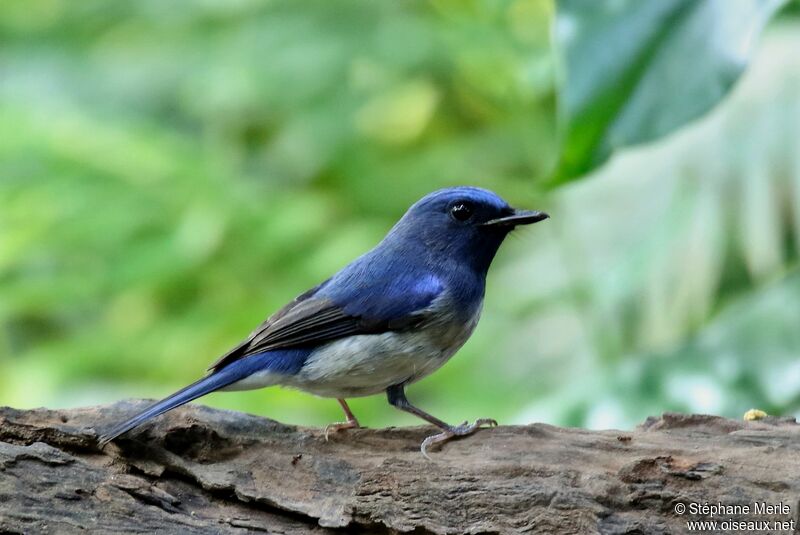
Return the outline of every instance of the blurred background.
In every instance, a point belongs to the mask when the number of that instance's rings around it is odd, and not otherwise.
[[[364,2],[360,1],[103,2],[98,0],[10,0],[0,5],[0,404],[23,408],[93,405],[131,397],[162,397],[202,375],[207,365],[288,300],[321,281],[375,244],[413,201],[436,188],[467,183],[493,189],[515,205],[548,210],[553,218],[510,237],[490,272],[484,316],[474,336],[446,367],[409,389],[410,400],[448,422],[491,416],[504,423],[542,422],[596,428],[627,428],[664,411],[704,412],[738,418],[752,406],[780,415],[800,415],[800,21],[796,9],[783,10],[766,28],[751,65],[735,88],[711,113],[657,142],[622,152],[591,176],[554,188],[546,181],[559,155],[556,116],[557,65],[550,34],[556,7],[546,0]],[[200,403],[255,413],[289,423],[321,425],[342,419],[337,402],[278,388],[211,395]],[[355,414],[369,427],[419,424],[377,396],[352,401]]]

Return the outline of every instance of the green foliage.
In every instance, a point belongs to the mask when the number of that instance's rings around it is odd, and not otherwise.
[[[538,420],[571,425],[627,426],[665,410],[711,411],[735,417],[752,405],[783,414],[800,408],[797,335],[800,190],[799,26],[792,17],[767,33],[762,54],[718,110],[664,142],[620,155],[593,178],[564,187],[545,199],[534,190],[549,175],[556,149],[553,59],[548,37],[554,6],[543,0],[398,2],[337,1],[135,2],[12,0],[0,6],[0,402],[17,406],[94,404],[131,396],[160,397],[196,378],[214,360],[271,312],[375,244],[412,201],[437,187],[471,183],[495,189],[518,206],[548,209],[553,219],[513,236],[502,248],[490,275],[483,320],[472,339],[446,367],[410,390],[411,398],[443,419],[494,416],[504,423]],[[213,395],[202,402],[254,412],[294,423],[323,424],[341,417],[337,403],[279,389]],[[354,401],[353,408],[366,425],[417,424],[376,397]],[[710,102],[684,94],[676,117]],[[627,107],[630,87],[610,96]],[[607,121],[595,126],[607,137],[613,125]]]
[[[464,2],[163,2],[41,1],[4,1],[0,7],[0,159],[3,168],[0,190],[0,402],[19,406],[89,404],[131,396],[161,396],[202,374],[206,366],[278,307],[374,245],[412,202],[435,188],[464,183],[492,187],[522,205],[530,205],[530,177],[543,176],[554,147],[551,55],[547,38],[552,6],[544,1]],[[298,422],[321,423],[340,417],[337,404],[279,391],[219,394],[208,401]],[[427,396],[447,382],[475,381],[467,367],[420,386],[416,396]],[[363,411],[384,411],[378,425],[400,417],[381,398],[364,401]],[[442,417],[463,418],[467,410],[436,395]]]
[[[769,31],[752,66],[727,101],[705,119],[662,142],[620,155],[590,179],[562,189],[550,211],[554,215],[549,235],[494,273],[498,286],[488,297],[504,299],[521,323],[498,335],[508,342],[508,353],[520,355],[515,373],[532,381],[531,401],[520,421],[539,419],[596,427],[631,425],[666,410],[712,413],[738,418],[755,406],[774,414],[797,414],[800,409],[800,369],[797,364],[800,342],[797,335],[800,226],[800,57],[795,52],[800,44],[800,25],[788,20]]]
[[[564,74],[559,90],[559,110],[563,133],[561,156],[554,179],[557,183],[573,180],[602,164],[617,150],[630,146],[657,140],[705,113],[720,101],[745,69],[763,28],[772,15],[787,0],[744,0],[733,2],[722,0],[636,0],[616,1],[558,0],[556,35],[562,57]]]

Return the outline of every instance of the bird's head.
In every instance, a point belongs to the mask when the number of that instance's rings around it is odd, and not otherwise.
[[[447,257],[468,262],[478,269],[485,271],[494,257],[498,248],[508,233],[518,226],[539,222],[549,217],[545,212],[515,209],[495,193],[481,188],[461,186],[439,190],[427,195],[412,206],[387,236],[387,240],[401,244],[414,244],[415,248],[422,247],[422,251],[434,257]]]

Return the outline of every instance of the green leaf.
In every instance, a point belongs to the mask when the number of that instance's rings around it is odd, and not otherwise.
[[[627,0],[604,1],[585,0],[557,0],[556,39],[562,61],[562,78],[558,94],[562,144],[560,159],[553,179],[555,183],[568,182],[603,164],[617,149],[658,139],[707,112],[728,93],[747,65],[760,33],[771,16],[784,4],[785,0]]]

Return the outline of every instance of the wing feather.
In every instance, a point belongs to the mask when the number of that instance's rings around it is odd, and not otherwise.
[[[249,337],[220,358],[208,368],[214,373],[233,362],[249,356],[272,350],[315,345],[356,334],[372,334],[407,328],[424,319],[424,310],[442,289],[437,286],[428,289],[428,293],[415,295],[414,288],[404,288],[402,292],[394,291],[375,292],[371,309],[360,314],[347,311],[330,297],[318,294],[327,281],[299,296],[270,317],[251,333]],[[389,312],[383,314],[374,312],[381,309],[381,301],[386,301],[382,309]],[[411,308],[398,306],[398,298]],[[386,286],[390,288],[392,282],[397,286],[399,281],[390,281]]]

